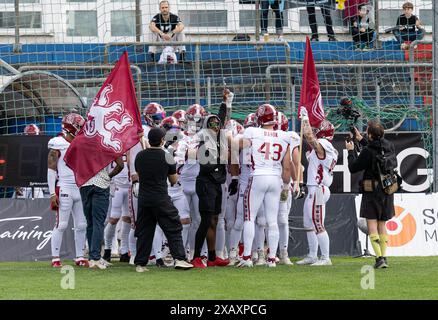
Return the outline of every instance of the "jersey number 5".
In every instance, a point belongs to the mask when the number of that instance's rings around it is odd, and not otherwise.
[[[258,148],[258,152],[265,154],[265,160],[269,160],[270,159],[274,161],[278,161],[280,159],[282,150],[283,149],[282,145],[274,143],[272,146],[272,151],[274,155],[272,158],[271,153],[271,145],[268,141],[268,143],[263,143],[259,149]]]

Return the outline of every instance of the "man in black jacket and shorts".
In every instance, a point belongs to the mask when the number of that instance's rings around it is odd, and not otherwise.
[[[348,151],[348,165],[350,173],[355,173],[364,170],[362,182],[362,198],[360,212],[360,216],[367,219],[368,232],[376,257],[375,268],[387,268],[388,266],[386,255],[387,243],[387,238],[386,221],[390,220],[394,215],[394,195],[385,193],[379,181],[379,173],[376,165],[376,155],[383,151],[387,160],[392,162],[391,167],[397,167],[397,163],[394,144],[384,138],[384,128],[377,120],[372,120],[368,122],[367,133],[368,139],[363,138],[355,127],[355,137],[364,148],[362,150],[358,156],[355,151],[353,142],[346,142],[346,148]]]

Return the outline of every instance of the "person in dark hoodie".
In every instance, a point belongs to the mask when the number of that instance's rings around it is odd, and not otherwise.
[[[219,109],[218,115],[209,115],[205,117],[202,129],[197,133],[198,145],[197,156],[200,166],[199,174],[196,180],[196,192],[199,199],[199,209],[201,221],[195,237],[195,248],[192,263],[195,268],[204,268],[207,266],[227,266],[230,261],[216,256],[216,229],[218,221],[218,217],[221,212],[222,194],[222,186],[225,182],[227,173],[226,168],[228,153],[227,136],[221,131],[226,120],[231,115],[231,103],[233,95],[228,89],[224,89],[224,99]],[[205,240],[207,240],[208,252],[208,259],[206,266],[201,258],[201,250]]]
[[[354,173],[364,170],[361,186],[362,190],[362,198],[360,212],[360,217],[366,218],[367,222],[368,232],[376,257],[375,268],[387,268],[388,264],[386,256],[387,238],[386,221],[390,220],[394,215],[394,195],[385,193],[381,185],[378,181],[379,173],[376,164],[376,157],[383,150],[384,154],[388,161],[391,161],[390,167],[397,167],[397,160],[395,156],[395,148],[393,143],[384,138],[384,127],[376,120],[372,120],[368,122],[367,134],[368,138],[364,138],[355,127],[355,137],[363,147],[359,155],[356,152],[353,142],[349,141],[346,142],[346,148],[348,151],[348,165],[350,173]]]

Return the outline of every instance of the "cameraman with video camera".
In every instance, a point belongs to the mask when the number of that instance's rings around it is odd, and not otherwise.
[[[384,138],[384,127],[376,120],[371,120],[368,122],[367,135],[367,139],[363,137],[354,126],[354,137],[360,144],[363,148],[358,156],[353,142],[349,140],[346,141],[346,148],[348,151],[348,168],[351,173],[355,173],[360,171],[364,171],[361,183],[362,200],[360,210],[360,217],[366,218],[368,230],[372,246],[376,255],[376,260],[374,268],[387,268],[388,264],[386,256],[387,238],[386,221],[390,220],[394,215],[394,190],[389,190],[387,186],[391,187],[392,179],[382,179],[382,171],[388,168],[393,169],[397,167],[397,160],[395,154],[395,148],[393,143]]]

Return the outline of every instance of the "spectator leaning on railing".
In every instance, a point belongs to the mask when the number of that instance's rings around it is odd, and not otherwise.
[[[421,40],[424,36],[424,27],[420,20],[417,16],[413,15],[413,11],[414,7],[411,2],[405,2],[402,7],[404,13],[398,17],[396,24],[396,28],[392,31],[397,40],[401,45],[401,49],[405,50],[409,48],[410,42],[417,40]]]

